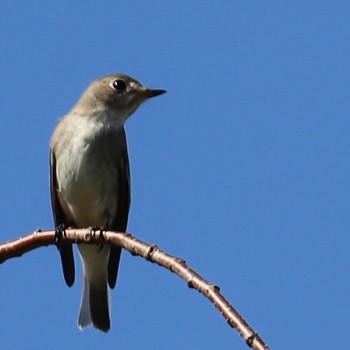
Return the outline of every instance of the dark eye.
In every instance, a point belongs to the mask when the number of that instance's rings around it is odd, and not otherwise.
[[[118,79],[114,81],[113,81],[112,85],[115,90],[119,93],[124,92],[126,89],[126,84],[124,80]]]

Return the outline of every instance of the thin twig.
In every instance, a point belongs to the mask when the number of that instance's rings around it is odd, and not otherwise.
[[[141,256],[147,260],[164,267],[175,273],[185,281],[190,288],[194,288],[208,298],[220,312],[226,320],[230,326],[236,329],[250,347],[257,350],[268,350],[269,348],[256,332],[254,331],[244,319],[223,296],[220,292],[220,288],[206,280],[187,265],[185,261],[177,257],[172,256],[159,249],[156,245],[150,245],[138,239],[127,233],[123,233],[107,231],[104,234],[104,240],[108,243],[119,246],[127,250],[134,255]],[[56,243],[55,238],[55,231],[38,231],[15,240],[0,245],[0,264],[11,258],[18,257],[27,252],[40,247]],[[67,229],[62,239],[74,243],[82,243],[80,242],[100,244],[101,240],[100,234],[90,229]]]

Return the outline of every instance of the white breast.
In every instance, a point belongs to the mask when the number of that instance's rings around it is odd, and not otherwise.
[[[83,227],[107,225],[115,215],[117,208],[118,178],[118,161],[116,152],[114,148],[111,149],[111,144],[118,141],[118,128],[111,128],[111,126],[96,121],[92,122],[91,118],[74,116],[69,122],[69,131],[65,131],[61,138],[61,147],[57,148],[56,157],[56,170],[58,186],[58,194],[61,205],[66,215],[78,226]],[[115,137],[115,141],[111,142],[111,137]]]

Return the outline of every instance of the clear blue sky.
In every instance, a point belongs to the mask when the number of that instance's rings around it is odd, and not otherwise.
[[[49,194],[48,167],[48,144],[57,119],[68,112],[90,81],[108,73],[125,72],[150,87],[167,89],[169,93],[144,104],[126,124],[132,176],[132,205],[128,230],[136,236],[188,261],[190,265],[209,280],[221,286],[222,292],[273,349],[344,349],[348,347],[350,307],[349,249],[350,241],[350,67],[350,1],[344,1],[153,1],[45,2],[41,1],[17,2],[2,0],[0,8],[0,82],[1,123],[0,153],[1,241],[7,241],[41,228],[53,228]],[[124,252],[117,287],[112,293],[112,328],[108,335],[89,329],[81,333],[76,325],[81,289],[81,266],[76,255],[77,279],[72,289],[65,286],[55,246],[34,251],[0,266],[0,336],[3,349],[165,349],[247,349],[243,341],[206,299],[186,286],[176,275]]]

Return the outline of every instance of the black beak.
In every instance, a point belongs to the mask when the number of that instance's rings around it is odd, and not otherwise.
[[[158,96],[167,92],[166,90],[160,89],[147,89],[145,90],[143,96],[144,94],[145,99],[148,99],[153,97]]]

